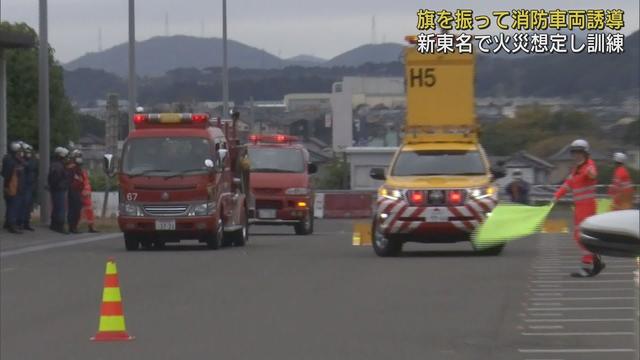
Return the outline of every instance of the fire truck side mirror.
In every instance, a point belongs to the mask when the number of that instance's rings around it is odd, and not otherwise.
[[[317,165],[313,163],[309,163],[307,167],[307,170],[308,174],[315,174],[318,170]]]
[[[113,174],[113,155],[111,154],[105,154],[103,158],[103,163],[105,174],[112,176]]]
[[[375,180],[386,180],[385,170],[382,168],[372,168],[370,171],[370,177]]]

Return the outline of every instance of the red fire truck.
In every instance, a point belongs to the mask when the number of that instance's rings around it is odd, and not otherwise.
[[[124,235],[126,249],[161,247],[167,242],[178,242],[184,239],[196,239],[214,250],[227,245],[244,246],[248,239],[247,190],[245,170],[241,165],[241,158],[246,155],[246,147],[240,146],[236,136],[236,121],[210,121],[208,114],[171,113],[151,114],[137,113],[134,117],[135,130],[130,133],[124,144],[118,167],[119,193],[118,224]],[[113,174],[112,155],[106,154],[105,163],[108,173]]]
[[[255,204],[251,212],[253,224],[272,225],[293,225],[296,233],[300,235],[307,235],[313,232],[314,217],[313,213],[314,193],[310,184],[310,175],[317,171],[315,164],[310,163],[308,152],[295,136],[279,135],[249,135],[248,154],[251,165],[250,182]]]

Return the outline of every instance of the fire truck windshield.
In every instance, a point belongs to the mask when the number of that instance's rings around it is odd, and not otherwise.
[[[135,176],[141,175],[150,176],[166,176],[187,171],[191,173],[206,172],[205,159],[212,159],[210,141],[204,138],[196,137],[164,137],[162,138],[134,138],[129,140],[124,147],[123,153],[122,172],[128,175]]]
[[[486,168],[479,151],[462,151],[448,150],[444,151],[438,150],[430,150],[428,151],[404,151],[400,153],[393,167],[392,176],[417,176],[440,175],[450,176],[461,175],[486,175]]]
[[[286,148],[251,147],[249,149],[249,157],[251,164],[251,172],[272,172],[295,173],[301,173],[305,171],[305,167],[303,154],[300,149]]]

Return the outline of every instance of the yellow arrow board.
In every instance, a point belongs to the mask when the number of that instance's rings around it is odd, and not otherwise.
[[[474,75],[475,57],[471,54],[419,54],[414,47],[406,47],[405,52],[405,77],[407,97],[407,115],[406,122],[407,130],[413,128],[436,127],[475,127],[474,94]]]

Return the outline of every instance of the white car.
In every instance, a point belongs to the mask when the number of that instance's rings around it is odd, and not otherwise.
[[[614,211],[592,216],[584,220],[580,226],[580,241],[588,250],[597,254],[616,257],[640,257],[640,210],[622,210],[620,211]]]

